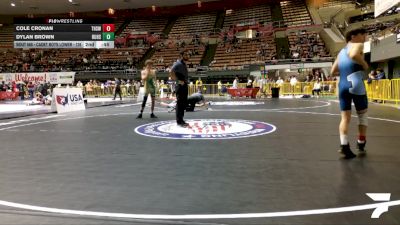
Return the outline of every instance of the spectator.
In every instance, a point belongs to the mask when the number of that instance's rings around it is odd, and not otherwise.
[[[378,68],[377,71],[376,80],[386,79],[385,73],[382,69]]]
[[[29,98],[31,101],[34,97],[35,85],[31,82],[29,82],[27,86],[30,98],[29,96]]]
[[[294,97],[295,90],[297,83],[297,79],[295,75],[293,75],[290,79],[291,90]]]
[[[238,86],[239,78],[236,76],[233,82],[232,88],[238,88]]]
[[[278,77],[278,81],[277,79],[276,84],[279,86],[277,87],[281,87],[283,85],[284,81],[281,77]]]
[[[371,83],[373,82],[371,81],[376,79],[376,71],[375,70],[371,70],[371,71],[368,75],[367,83],[369,84]]]
[[[319,80],[319,78],[314,84],[312,92],[312,94],[314,97],[316,92],[317,93],[317,97],[318,99],[321,91],[321,84]]]
[[[249,75],[248,80],[246,86],[246,88],[253,88],[253,81],[251,77]]]
[[[199,77],[195,84],[196,85],[196,89],[199,90],[201,91],[199,92],[201,92],[203,85],[203,83],[200,77]]]

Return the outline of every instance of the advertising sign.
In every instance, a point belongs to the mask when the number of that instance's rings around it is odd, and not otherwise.
[[[59,113],[63,113],[82,110],[85,110],[84,97],[83,99],[82,89],[78,88],[55,88],[53,89],[52,102],[52,110],[56,111]]]

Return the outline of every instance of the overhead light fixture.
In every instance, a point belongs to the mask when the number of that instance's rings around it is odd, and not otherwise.
[[[15,7],[17,5],[13,2],[12,1],[10,5],[13,7]]]
[[[74,1],[72,0],[67,0],[71,3]]]

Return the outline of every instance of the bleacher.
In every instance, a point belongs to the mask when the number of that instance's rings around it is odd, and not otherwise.
[[[17,59],[22,55],[22,51],[18,49],[6,48],[0,48],[0,66],[14,67],[18,60]],[[20,62],[22,63],[22,59]]]
[[[200,41],[201,36],[206,35],[213,31],[214,26],[216,18],[216,13],[204,13],[195,15],[185,16],[178,18],[170,32],[168,36],[168,40],[163,40],[162,47],[158,47],[156,52],[151,59],[155,62],[155,66],[160,69],[167,68],[173,64],[179,57],[179,54],[182,49],[187,49],[192,50],[192,55],[190,59],[189,65],[193,65],[194,67],[200,64],[201,59],[204,53],[205,47]]]
[[[234,44],[229,40],[222,40],[226,43],[220,43],[217,48],[211,67],[214,70],[218,70],[230,68],[239,68],[245,64],[250,64],[265,60],[271,59],[276,53],[276,48],[274,38],[273,36],[267,36],[261,37],[261,36],[256,39],[250,39],[234,40]],[[225,31],[234,29],[241,25],[252,26],[262,25],[272,21],[271,16],[271,8],[267,5],[260,5],[258,6],[235,10],[230,14],[226,15],[223,27]],[[266,51],[266,56],[257,56],[257,52],[262,48]],[[223,39],[227,39],[229,37],[223,37]]]
[[[394,27],[399,24],[399,20],[390,20],[392,21],[379,22],[366,25],[364,27],[369,35],[381,32],[388,28]]]
[[[94,50],[92,49],[61,49],[56,52],[55,57],[60,61],[66,61],[70,59],[71,58],[86,57],[90,54],[94,52]]]
[[[289,27],[300,26],[312,25],[313,23],[307,8],[305,4],[304,0],[289,0],[285,1],[281,1],[280,4],[285,24],[285,25]]]
[[[225,44],[221,43],[217,48],[211,68],[214,70],[233,69],[238,69],[245,65],[257,63],[261,63],[266,60],[271,60],[276,54],[276,47],[273,35],[254,39],[244,39],[240,41],[236,45],[236,47],[230,44]],[[264,57],[257,57],[257,51],[261,49],[261,48],[265,48],[267,53]]]
[[[145,52],[145,50],[144,49],[136,48],[117,48],[115,49],[106,49],[102,50],[97,54],[98,58],[102,61],[127,62],[135,59],[137,60],[141,58]]]
[[[213,31],[213,28],[215,23],[216,17],[216,13],[214,12],[212,13],[205,13],[193,15],[189,15],[183,16],[178,18],[169,34],[169,39],[181,39],[185,37],[190,37],[194,35],[195,34],[207,34]]]
[[[118,30],[122,25],[125,21],[125,18],[117,18],[114,23],[115,31],[119,31]]]
[[[355,1],[353,0],[330,0],[328,1],[324,1],[320,7],[322,8],[331,7],[341,6],[350,5],[354,5],[355,3]]]
[[[288,37],[289,41],[290,48],[291,54],[291,58],[315,59],[326,57],[330,56],[326,47],[324,43],[320,37],[317,32],[305,31],[299,31],[296,33],[290,33]],[[298,57],[294,56],[293,57],[293,53],[298,53]]]
[[[1,26],[0,29],[0,48],[13,48],[13,39],[14,39],[13,35],[14,27],[12,26]]]
[[[160,70],[165,69],[169,67],[179,58],[179,54],[181,50],[186,49],[191,50],[192,54],[191,55],[190,60],[188,63],[189,65],[193,64],[193,68],[194,67],[199,65],[205,49],[205,47],[201,45],[200,46],[196,46],[192,43],[186,43],[184,46],[186,47],[177,47],[177,43],[179,43],[174,41],[170,42],[169,46],[167,45],[166,47],[158,49],[151,59],[154,61],[154,66],[158,68]],[[169,39],[168,41],[172,41],[172,40]]]
[[[241,23],[246,22],[250,22],[254,21],[254,23],[258,23],[262,24],[266,22],[270,22],[272,21],[271,16],[271,10],[269,6],[267,5],[259,5],[261,6],[250,7],[242,9],[234,10],[232,13],[225,16],[224,27],[223,25],[224,30],[228,30],[231,26],[235,26]]]
[[[157,18],[147,19],[141,19],[137,18],[133,19],[126,27],[120,36],[123,36],[132,32],[147,32],[148,34],[155,33],[161,33],[164,28],[166,25],[168,20],[165,18],[161,18],[155,17]]]
[[[143,39],[131,39],[127,44],[130,48],[104,49],[98,51],[98,55],[102,62],[106,62],[107,64],[111,64],[119,62],[124,62],[135,63],[139,61],[148,49],[149,45],[143,42]],[[142,19],[136,18],[131,21],[117,37],[123,37],[129,34],[141,34],[143,35],[148,34],[161,33],[165,26],[167,22],[166,18],[162,18]],[[123,24],[124,20],[119,20],[118,27],[119,27]]]

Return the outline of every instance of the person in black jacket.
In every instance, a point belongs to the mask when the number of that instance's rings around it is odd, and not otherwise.
[[[115,78],[115,85],[114,96],[113,100],[115,100],[117,95],[117,92],[120,98],[120,100],[122,100],[121,91],[121,81],[117,78]]]
[[[180,59],[176,61],[171,69],[170,75],[174,81],[175,79],[176,81],[176,95],[177,99],[176,114],[176,120],[178,125],[182,127],[187,127],[190,125],[183,120],[185,110],[187,105],[188,91],[188,71],[186,62],[189,60],[190,56],[188,50],[185,50],[180,52]]]

